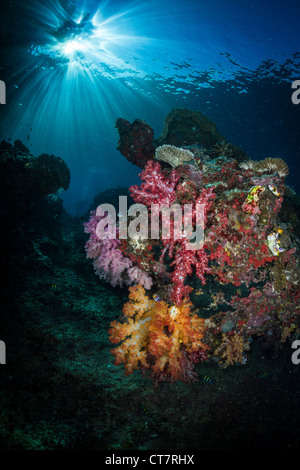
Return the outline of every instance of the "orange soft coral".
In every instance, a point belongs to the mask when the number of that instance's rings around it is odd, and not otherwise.
[[[205,359],[205,352],[207,347],[202,341],[205,332],[204,321],[195,314],[191,314],[191,302],[184,301],[181,305],[170,307],[165,301],[155,301],[148,298],[143,287],[139,285],[130,288],[129,300],[124,307],[125,322],[121,323],[114,321],[109,332],[111,342],[116,344],[122,342],[119,346],[112,350],[116,360],[116,364],[124,363],[127,374],[132,373],[134,369],[140,367],[144,370],[150,370],[152,375],[158,379],[164,379],[175,380],[179,379],[187,381],[193,379],[192,364],[201,359]]]
[[[115,321],[111,322],[111,328],[108,333],[110,341],[115,344],[122,342],[118,347],[111,351],[115,356],[115,363],[118,365],[124,362],[127,375],[129,374],[140,365],[147,366],[147,351],[141,347],[146,343],[148,335],[148,325],[151,320],[154,313],[155,301],[148,298],[145,294],[144,288],[140,284],[130,288],[129,301],[124,305],[123,310],[126,320],[123,324]]]

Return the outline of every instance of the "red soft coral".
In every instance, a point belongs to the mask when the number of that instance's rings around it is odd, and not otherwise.
[[[182,298],[190,293],[191,289],[190,287],[184,284],[187,276],[193,274],[193,267],[195,268],[196,274],[201,281],[203,285],[206,284],[205,274],[211,271],[208,265],[208,257],[203,247],[201,250],[186,250],[183,248],[176,252],[174,260],[171,264],[174,268],[171,279],[173,284],[172,287],[171,300],[177,305],[182,302]]]
[[[169,177],[164,175],[160,163],[149,160],[144,170],[141,172],[140,177],[143,182],[140,187],[136,185],[129,188],[131,195],[136,203],[141,203],[149,207],[153,204],[163,205],[164,204],[171,206],[176,198],[175,189],[180,177],[179,173],[173,169],[170,174]]]

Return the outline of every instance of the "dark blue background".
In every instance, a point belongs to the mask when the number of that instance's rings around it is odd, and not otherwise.
[[[69,190],[62,195],[66,207],[73,215],[86,210],[96,193],[109,187],[128,186],[138,181],[139,169],[133,166],[116,150],[118,135],[114,125],[117,118],[122,117],[131,121],[137,118],[143,119],[154,128],[156,138],[161,133],[165,116],[174,107],[186,107],[203,112],[216,123],[219,131],[231,142],[242,147],[251,158],[280,157],[286,160],[292,172],[286,181],[299,193],[299,149],[300,107],[291,103],[292,80],[299,79],[300,7],[296,1],[259,1],[211,0],[207,1],[151,0],[143,2],[111,1],[96,1],[74,2],[74,8],[57,1],[5,2],[1,19],[1,63],[0,78],[7,83],[7,103],[0,108],[0,139],[21,139],[34,155],[45,152],[61,156],[71,168],[72,180]],[[89,23],[83,32],[89,48],[70,56],[64,53],[64,43],[76,36],[67,28],[67,24],[79,23],[85,13],[89,13]]]

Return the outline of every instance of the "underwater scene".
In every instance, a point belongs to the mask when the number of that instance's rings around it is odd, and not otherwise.
[[[293,1],[241,0],[128,0],[5,0],[0,7],[0,225],[0,450],[99,450],[105,464],[137,465],[201,464],[201,450],[295,450],[300,448],[300,56],[299,4]]]

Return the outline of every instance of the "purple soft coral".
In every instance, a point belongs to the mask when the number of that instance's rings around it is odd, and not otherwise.
[[[85,246],[87,258],[93,259],[94,268],[98,276],[111,284],[113,287],[118,286],[123,287],[124,284],[129,285],[141,283],[145,289],[150,289],[152,285],[152,278],[136,266],[133,266],[133,262],[129,258],[125,257],[120,249],[121,243],[117,238],[108,238],[100,239],[97,233],[97,227],[99,222],[105,217],[108,223],[108,227],[112,227],[113,223],[110,215],[106,213],[102,216],[97,215],[96,211],[92,211],[91,216],[88,222],[84,224],[84,232],[91,234]],[[109,230],[106,235],[109,236]]]

